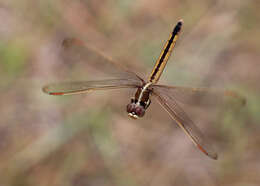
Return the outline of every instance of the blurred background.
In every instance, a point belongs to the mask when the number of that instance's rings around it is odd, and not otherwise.
[[[254,186],[260,184],[260,137],[259,133],[260,125],[259,69],[260,29],[260,5],[257,1],[191,0],[138,0],[73,0],[18,1],[0,0],[0,165],[0,185],[25,185],[102,186],[127,186],[186,185],[215,186],[219,185]],[[80,39],[111,57],[120,64],[128,67],[143,77],[147,78],[164,44],[177,21],[182,18],[184,22],[183,31],[159,83],[195,87],[209,87],[234,90],[247,98],[247,104],[243,107],[230,103],[208,107],[197,105],[182,105],[187,113],[215,147],[219,155],[218,161],[212,160],[200,152],[171,120],[165,112],[154,99],[144,118],[137,120],[129,119],[125,110],[128,103],[136,90],[114,90],[93,92],[85,95],[57,97],[44,94],[41,89],[44,85],[52,82],[102,79],[96,71],[107,71],[107,69],[88,65],[88,60],[79,62],[69,60],[62,54],[61,45],[64,38],[75,37]]]

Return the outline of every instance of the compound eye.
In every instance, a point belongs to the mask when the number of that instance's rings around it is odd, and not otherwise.
[[[135,104],[133,103],[131,103],[127,105],[126,109],[128,113],[130,113],[134,112],[135,108]]]
[[[138,117],[143,117],[145,113],[145,109],[141,106],[139,106],[135,108],[135,112]]]

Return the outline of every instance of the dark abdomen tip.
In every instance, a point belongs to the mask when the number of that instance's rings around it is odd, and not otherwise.
[[[178,34],[180,32],[183,22],[182,18],[181,20],[178,21],[173,31],[173,34]]]

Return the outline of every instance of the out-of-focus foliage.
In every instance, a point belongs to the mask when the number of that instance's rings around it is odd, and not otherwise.
[[[40,0],[15,1],[3,0],[0,3],[0,150],[0,185],[31,185],[96,186],[173,185],[184,185],[217,186],[260,185],[260,163],[260,134],[260,98],[259,94],[260,35],[260,4],[256,1],[223,1],[203,0],[195,1],[159,0],[141,0],[137,1],[129,0]],[[246,97],[248,103],[242,108],[231,102],[211,108],[195,105],[182,105],[188,114],[216,148],[219,154],[219,160],[213,161],[196,149],[189,140],[154,100],[143,119],[137,120],[128,119],[124,106],[129,102],[135,90],[103,91],[78,96],[54,97],[46,95],[40,90],[43,85],[52,82],[97,79],[97,70],[107,71],[88,66],[88,61],[78,63],[64,59],[61,54],[61,44],[64,38],[75,37],[83,40],[125,66],[129,67],[146,79],[174,25],[181,17],[184,21],[183,30],[173,54],[159,83],[194,87],[201,86],[235,90]]]

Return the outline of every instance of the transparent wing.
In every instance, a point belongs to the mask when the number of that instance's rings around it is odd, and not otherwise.
[[[79,94],[86,93],[90,91],[99,90],[115,89],[124,88],[133,88],[140,87],[141,85],[141,81],[137,81],[126,79],[112,79],[108,80],[92,81],[72,82],[68,82],[52,84],[44,86],[42,90],[46,93],[52,95],[66,95]]]
[[[88,45],[82,41],[78,39],[74,38],[68,38],[63,40],[62,47],[62,55],[67,62],[72,63],[78,63],[82,62],[86,63],[89,67],[94,67],[94,68],[99,70],[106,74],[108,74],[114,77],[121,78],[131,79],[136,80],[143,81],[143,79],[139,77],[136,73],[130,71],[118,63],[114,62],[111,58],[107,56],[100,51]]]
[[[157,89],[159,88],[161,93],[162,92],[168,96],[176,99],[176,101],[186,104],[202,105],[209,106],[214,106],[224,102],[233,100],[233,102],[237,104],[242,106],[246,104],[246,99],[237,93],[233,91],[227,90],[220,90],[205,88],[194,88],[186,87],[174,86],[156,85],[151,86]]]
[[[212,147],[205,138],[200,131],[195,125],[192,121],[177,103],[174,99],[175,98],[171,97],[167,94],[165,94],[165,91],[162,91],[161,87],[156,87],[154,86],[153,90],[153,94],[157,99],[161,106],[168,112],[171,117],[185,133],[198,148],[205,154],[213,159],[217,159],[217,154]]]

